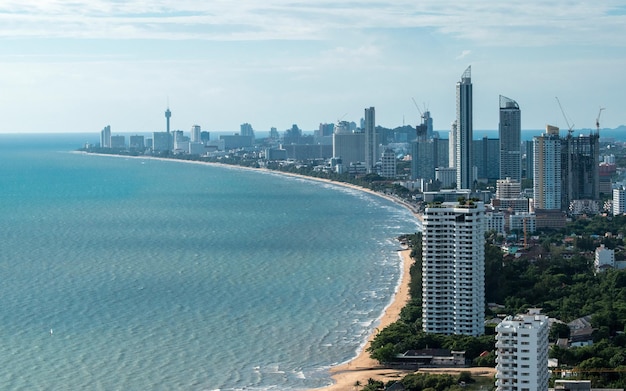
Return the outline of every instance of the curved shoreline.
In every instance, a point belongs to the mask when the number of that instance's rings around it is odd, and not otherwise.
[[[381,315],[375,322],[375,326],[356,356],[345,363],[331,367],[329,371],[333,384],[312,390],[319,391],[352,391],[357,380],[361,384],[367,384],[368,379],[373,378],[384,381],[399,380],[405,375],[414,371],[407,370],[383,368],[377,361],[370,358],[367,350],[379,329],[383,329],[399,319],[400,313],[409,300],[410,268],[414,262],[410,255],[410,249],[398,250],[402,265],[399,282],[393,296]],[[134,156],[78,152],[86,155],[107,156],[119,158],[125,158],[187,163],[267,173],[292,177],[301,179],[317,181],[348,188],[380,197],[406,208],[412,213],[415,213],[409,206],[395,198],[372,190],[348,183],[335,181],[324,178],[313,177],[304,175],[261,168],[248,167],[209,162],[145,156]]]
[[[386,327],[399,319],[401,311],[410,299],[409,291],[410,277],[410,268],[413,264],[413,260],[410,256],[411,249],[405,249],[398,252],[402,259],[403,270],[398,288],[393,297],[391,302],[384,311],[376,327],[368,337],[367,341],[356,357],[346,363],[331,368],[330,373],[334,383],[331,385],[314,389],[316,391],[352,391],[357,380],[362,385],[367,384],[368,379],[373,378],[386,382],[392,380],[399,380],[405,375],[413,372],[412,370],[390,369],[381,367],[376,360],[371,359],[367,350],[375,336],[378,330]]]

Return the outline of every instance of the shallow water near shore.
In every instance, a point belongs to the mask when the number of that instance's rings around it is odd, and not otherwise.
[[[328,368],[354,356],[392,296],[400,275],[397,235],[416,231],[414,218],[407,210],[379,197],[333,185],[268,173],[168,161],[95,156],[67,153],[95,137],[82,135],[0,136],[0,314],[0,389],[183,390],[299,390],[329,385]]]

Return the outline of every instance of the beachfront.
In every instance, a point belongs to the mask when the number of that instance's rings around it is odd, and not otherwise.
[[[338,366],[331,369],[331,373],[334,384],[326,387],[317,389],[317,391],[352,391],[357,381],[361,384],[367,384],[368,379],[372,378],[380,381],[400,380],[404,375],[414,372],[410,370],[388,369],[381,368],[377,361],[370,358],[367,350],[378,329],[384,328],[399,319],[400,312],[409,300],[409,287],[410,277],[409,270],[414,261],[410,256],[411,249],[398,251],[402,259],[403,269],[400,282],[394,298],[382,316],[376,330],[369,337],[367,343],[357,357],[347,363]]]

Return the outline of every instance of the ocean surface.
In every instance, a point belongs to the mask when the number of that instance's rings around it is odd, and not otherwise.
[[[328,369],[355,356],[391,299],[402,271],[396,236],[416,231],[415,219],[407,210],[385,199],[343,187],[268,173],[179,162],[87,155],[70,152],[89,142],[98,142],[98,134],[88,135],[0,135],[0,390],[302,390],[331,384]]]

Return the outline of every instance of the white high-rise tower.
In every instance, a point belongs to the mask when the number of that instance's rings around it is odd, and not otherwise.
[[[458,334],[478,336],[484,334],[484,301],[485,297],[484,276],[485,272],[484,257],[485,227],[484,206],[483,202],[465,201],[465,202],[436,204],[426,207],[424,214],[422,244],[423,249],[422,260],[422,323],[424,332],[443,334]]]
[[[473,127],[472,122],[473,122],[471,66],[468,66],[456,86],[456,96],[457,130],[455,138],[456,152],[457,189],[472,189],[473,185]]]
[[[539,309],[530,309],[528,314],[506,317],[496,328],[496,387],[496,391],[516,391],[520,390],[537,391],[547,391],[550,374],[548,367],[548,354],[549,346],[548,339],[549,327],[548,316],[540,314]]]

